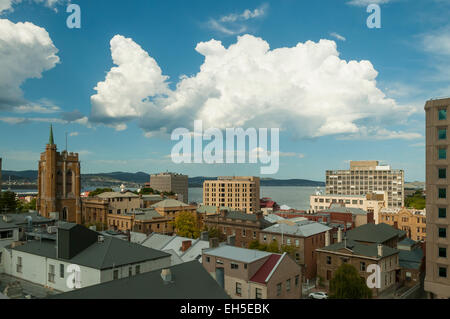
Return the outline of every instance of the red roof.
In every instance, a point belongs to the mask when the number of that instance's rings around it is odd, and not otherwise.
[[[250,281],[265,284],[268,276],[272,271],[282,256],[283,255],[276,254],[272,254],[260,268],[250,280]]]

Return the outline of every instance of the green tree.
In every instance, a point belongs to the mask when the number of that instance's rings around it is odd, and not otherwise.
[[[258,240],[254,240],[250,242],[249,245],[249,249],[259,250],[260,246],[261,246]]]
[[[372,296],[372,291],[368,287],[364,278],[361,278],[356,268],[352,265],[344,263],[337,269],[330,283],[330,298],[335,299],[370,299]]]
[[[280,252],[278,242],[275,240],[273,240],[267,247],[267,251],[270,252],[274,253],[278,253]]]
[[[93,191],[90,191],[89,193],[89,197],[94,197],[105,192],[113,192],[113,189],[109,188],[98,188]]]
[[[17,211],[22,212],[27,212],[30,210],[36,210],[36,198],[33,198],[29,203],[22,200],[18,200],[17,203]]]
[[[10,191],[5,191],[7,192],[0,192],[0,213],[7,213],[16,212],[17,207],[18,203],[16,199],[16,195],[15,193]]]
[[[142,188],[139,193],[140,194],[145,195],[149,195],[154,194],[154,190],[151,188]]]
[[[176,234],[179,236],[191,238],[198,238],[200,235],[200,230],[198,226],[198,222],[195,213],[189,212],[180,212],[176,217],[171,223],[174,225]]]
[[[421,190],[418,190],[412,195],[405,198],[405,206],[410,208],[419,209],[421,210],[425,208],[426,204],[426,198],[423,193],[423,190],[419,189]]]

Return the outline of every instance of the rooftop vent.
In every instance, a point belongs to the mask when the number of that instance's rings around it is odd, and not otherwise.
[[[10,223],[12,221],[12,217],[8,215],[4,215],[3,217],[3,221],[7,223]]]
[[[105,238],[103,235],[99,235],[98,238],[98,242],[101,242],[99,243],[104,242]]]

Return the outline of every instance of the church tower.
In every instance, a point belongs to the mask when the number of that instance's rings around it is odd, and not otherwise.
[[[38,170],[38,187],[37,210],[41,216],[49,218],[52,213],[58,213],[59,220],[77,223],[81,223],[81,201],[80,194],[81,190],[80,175],[80,163],[77,153],[68,153],[67,150],[59,153],[54,142],[52,125],[50,128],[50,135],[48,144],[46,146],[45,152],[41,153]]]

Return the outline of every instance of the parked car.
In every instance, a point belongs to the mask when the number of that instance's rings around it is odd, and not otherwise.
[[[309,296],[310,299],[328,299],[328,297],[327,293],[323,292],[312,292],[314,293],[310,293]]]

